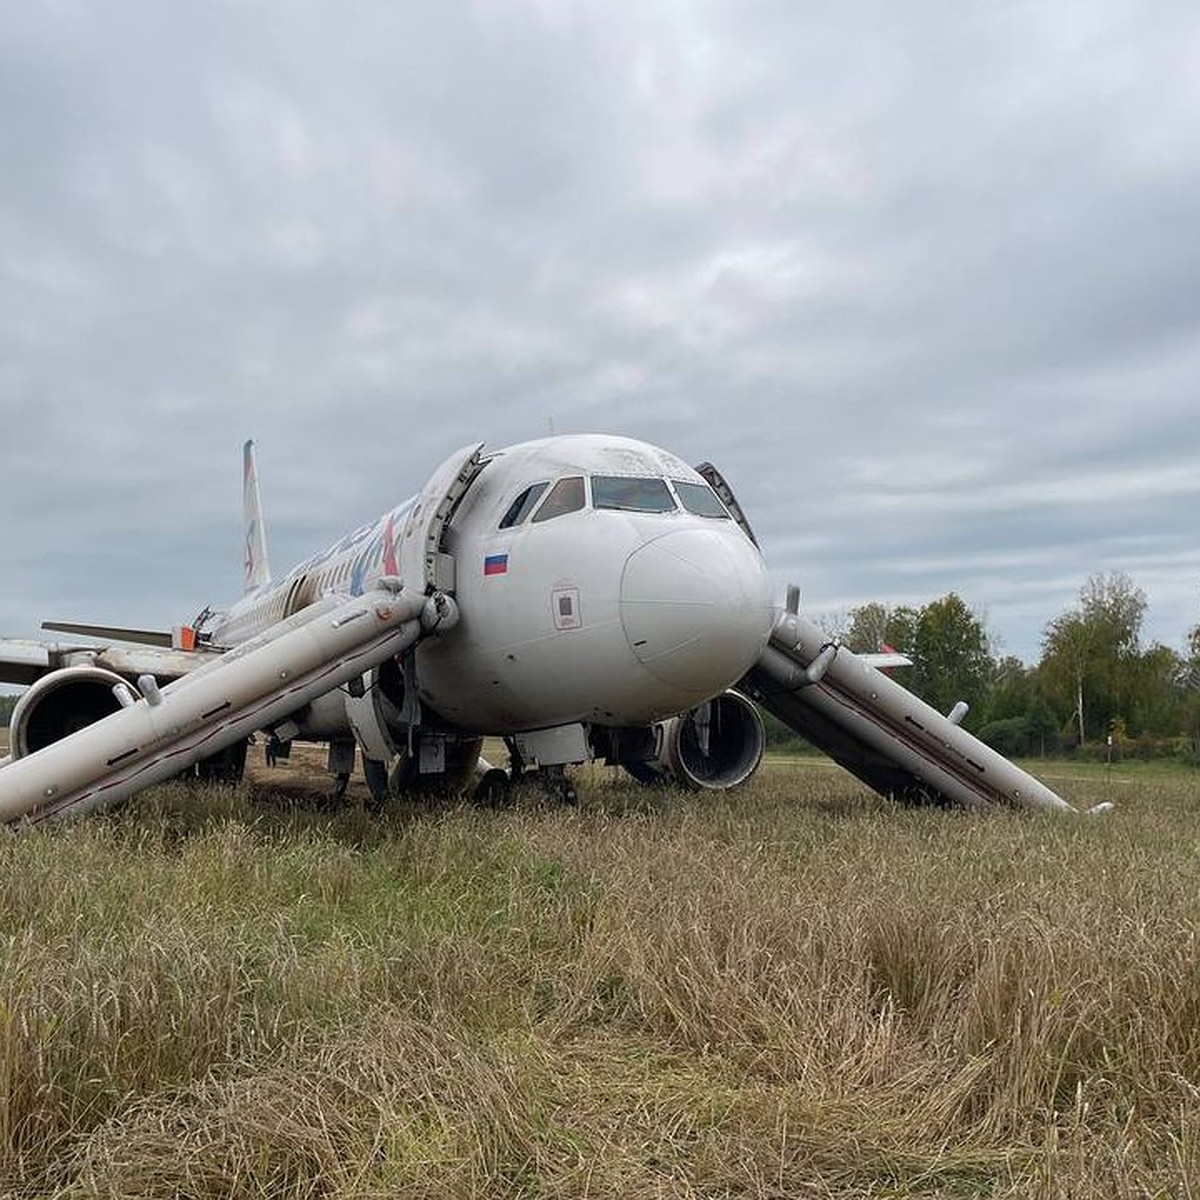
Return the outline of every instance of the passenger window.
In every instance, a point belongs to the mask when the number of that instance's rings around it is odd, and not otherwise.
[[[634,478],[619,476],[594,476],[592,480],[593,506],[598,508],[657,513],[672,511],[676,509],[675,501],[663,478]]]
[[[692,514],[710,518],[730,519],[729,514],[716,494],[708,485],[690,482],[673,481],[675,489],[685,509]]]
[[[528,516],[539,499],[549,486],[548,482],[540,482],[530,486],[520,493],[512,503],[499,524],[499,528],[504,529],[521,524]]]
[[[582,477],[567,477],[557,481],[532,519],[532,523],[540,523],[562,515],[583,509],[585,505],[584,481]]]

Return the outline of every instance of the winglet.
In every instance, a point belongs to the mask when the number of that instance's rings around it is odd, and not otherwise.
[[[269,582],[271,577],[268,558],[253,440],[246,440],[243,450],[243,511],[245,527],[245,548],[244,552],[245,590],[248,594]]]

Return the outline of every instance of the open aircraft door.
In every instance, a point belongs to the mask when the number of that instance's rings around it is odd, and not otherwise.
[[[454,560],[441,549],[445,528],[461,499],[484,466],[482,453],[484,442],[464,446],[445,460],[425,484],[405,524],[398,552],[398,573],[406,589],[412,592],[426,592],[437,590],[451,594],[455,591]]]
[[[484,442],[463,446],[447,458],[431,476],[418,495],[401,531],[397,549],[394,534],[389,533],[384,568],[396,572],[407,594],[453,594],[456,588],[455,560],[441,548],[445,528],[461,500],[486,463],[481,454]],[[367,762],[388,763],[396,752],[395,725],[403,717],[411,724],[420,716],[414,693],[389,697],[381,684],[380,664],[362,677],[360,685],[349,690],[344,701],[346,717]],[[388,558],[394,555],[395,561],[389,566]],[[402,704],[406,712],[397,711]]]

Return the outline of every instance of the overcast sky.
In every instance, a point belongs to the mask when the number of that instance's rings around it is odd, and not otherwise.
[[[25,0],[0,6],[0,633],[30,636],[44,617],[165,625],[236,597],[241,583],[240,442],[256,437],[273,564],[281,569],[416,490],[447,452],[475,438],[496,446],[549,432],[607,431],[641,437],[721,467],[739,495],[779,585],[799,581],[809,612],[831,614],[870,600],[918,605],[954,589],[985,618],[1003,650],[1035,661],[1045,623],[1073,603],[1088,573],[1124,569],[1149,595],[1147,635],[1177,647],[1200,614],[1200,19],[1195,0],[910,0],[404,3],[400,2]]]

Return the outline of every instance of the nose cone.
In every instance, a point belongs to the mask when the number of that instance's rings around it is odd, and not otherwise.
[[[642,545],[627,558],[621,584],[621,615],[625,634],[637,658],[658,680],[697,696],[711,695],[738,680],[760,655],[773,625],[770,583],[758,548],[729,523],[708,528],[691,528],[667,533]]]

